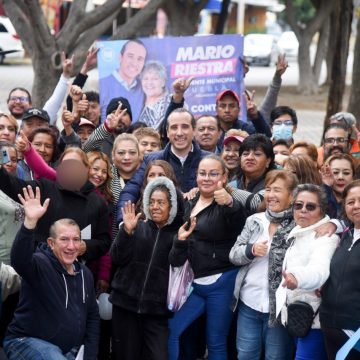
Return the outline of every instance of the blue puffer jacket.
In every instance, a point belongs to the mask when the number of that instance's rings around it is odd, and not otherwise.
[[[193,151],[190,152],[183,166],[180,161],[172,152],[170,142],[163,150],[146,155],[141,166],[129,182],[127,182],[125,187],[122,191],[117,206],[117,221],[119,224],[122,220],[122,214],[121,209],[124,205],[125,202],[130,200],[132,203],[136,203],[140,196],[140,191],[143,184],[145,170],[149,162],[155,160],[165,160],[172,166],[178,182],[180,186],[181,191],[185,193],[197,186],[196,181],[196,173],[200,160],[211,153],[201,150],[197,143],[193,141]]]

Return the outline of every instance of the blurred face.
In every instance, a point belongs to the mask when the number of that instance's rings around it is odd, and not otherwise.
[[[289,156],[290,153],[288,147],[284,145],[280,144],[282,145],[278,145],[274,146],[273,150],[275,155],[276,157],[276,155],[280,155]]]
[[[269,167],[271,160],[267,158],[265,154],[261,148],[258,148],[254,150],[247,150],[243,152],[241,156],[240,161],[241,168],[248,179],[254,179],[259,177],[264,174],[267,168]]]
[[[8,102],[8,108],[10,112],[15,118],[20,119],[21,119],[26,109],[27,110],[31,105],[27,93],[21,90],[15,90],[10,94]]]
[[[32,141],[32,145],[34,148],[44,160],[46,163],[50,163],[54,153],[54,146],[52,137],[48,134],[44,133],[37,133]]]
[[[171,113],[169,117],[168,116],[167,134],[170,143],[177,154],[183,156],[187,154],[190,150],[192,145],[192,141],[194,132],[191,123],[191,116],[187,113]]]
[[[160,227],[165,226],[168,220],[171,207],[167,194],[164,192],[159,190],[155,190],[152,194],[150,198],[149,210],[151,217],[152,220]]]
[[[130,179],[136,171],[140,163],[140,155],[136,146],[134,142],[130,140],[124,140],[119,142],[116,148],[113,152],[113,161],[116,167],[121,175],[124,179]]]
[[[1,118],[0,116],[0,140],[9,141],[7,142],[15,143],[16,135],[16,128],[10,121],[7,117],[2,116]]]
[[[332,128],[334,129],[329,129],[326,133],[324,139],[324,155],[325,159],[334,154],[341,153],[347,153],[348,151],[348,135],[346,131],[342,129]]]
[[[304,156],[305,155],[309,156],[309,155],[308,151],[306,147],[301,147],[303,146],[299,147],[298,147],[293,150],[291,154],[294,155],[300,155]]]
[[[11,174],[15,174],[17,169],[17,157],[16,150],[13,148],[7,147],[3,147],[2,150],[7,150],[9,156],[10,162],[4,164],[3,166],[7,172]]]
[[[89,101],[89,107],[86,116],[87,119],[97,126],[99,123],[100,118],[101,110],[99,103],[94,101]]]
[[[265,197],[266,208],[274,212],[281,212],[289,208],[292,200],[292,196],[290,190],[289,192],[288,186],[285,180],[281,179],[277,179],[271,184],[266,185],[265,190],[264,199]]]
[[[29,136],[32,131],[33,130],[40,127],[48,127],[49,125],[50,124],[46,121],[40,118],[36,117],[32,117],[25,120],[23,120],[21,127],[26,136],[29,137]]]
[[[333,160],[330,164],[330,168],[334,178],[334,182],[332,187],[335,192],[341,195],[346,185],[353,181],[353,174],[351,165],[347,160],[343,159],[339,159],[337,160]]]
[[[84,144],[90,136],[95,129],[91,126],[87,125],[83,125],[78,128],[77,133],[80,138],[81,142],[81,144]]]
[[[59,165],[57,169],[57,181],[64,189],[72,191],[78,191],[84,186],[88,179],[89,175],[89,170],[82,161],[80,155],[74,152],[70,152],[65,155],[63,159]]]
[[[347,216],[350,221],[354,224],[355,228],[359,229],[360,227],[360,187],[355,187],[351,189],[350,189],[345,200],[345,211]]]
[[[217,127],[217,120],[211,116],[206,116],[208,117],[203,117],[197,120],[194,132],[195,139],[196,141],[202,149],[212,152],[216,150],[217,141],[218,141],[221,134],[221,130]]]
[[[148,97],[160,97],[163,95],[165,88],[165,82],[161,77],[158,71],[152,70],[147,70],[142,76],[141,85],[142,83],[142,88],[147,98]]]
[[[120,54],[120,76],[130,84],[134,81],[135,78],[139,75],[142,70],[144,66],[146,55],[146,50],[143,45],[141,45],[135,42],[129,42],[126,47],[124,54]]]
[[[323,216],[321,212],[318,198],[317,194],[310,192],[304,191],[300,192],[294,202],[294,219],[297,225],[301,227],[307,227],[312,225],[316,223],[321,220]]]
[[[212,159],[205,159],[200,162],[198,169],[197,176],[197,183],[201,195],[209,196],[213,196],[214,193],[217,189],[218,183],[221,182],[225,186],[227,179],[227,177],[223,170],[221,163],[219,161]]]
[[[139,140],[139,149],[142,156],[145,154],[148,154],[152,152],[159,151],[160,149],[160,145],[159,141],[155,137],[149,136],[145,136]]]
[[[230,95],[226,95],[221,98],[218,102],[216,106],[216,112],[222,124],[226,126],[226,128],[231,127],[231,126],[237,119],[239,115],[240,109],[239,105],[236,99]]]
[[[79,228],[76,226],[57,224],[56,229],[56,238],[48,238],[48,243],[54,254],[59,261],[65,268],[68,272],[72,272],[72,266],[79,254],[81,240]]]
[[[100,159],[96,159],[90,167],[89,172],[89,180],[95,187],[99,187],[105,183],[108,177],[107,168],[107,164],[104,160]]]
[[[240,165],[240,159],[239,155],[240,143],[236,141],[232,141],[224,145],[222,153],[221,152],[221,157],[224,161],[228,170],[233,170],[239,167]]]
[[[166,176],[164,169],[160,166],[156,165],[152,165],[150,169],[147,178],[147,183],[148,183],[156,178],[160,176]]]

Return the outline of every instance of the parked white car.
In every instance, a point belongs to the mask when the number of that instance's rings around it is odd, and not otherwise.
[[[286,54],[287,59],[293,60],[297,60],[298,54],[298,49],[299,45],[298,41],[294,32],[290,31],[286,31],[281,34],[277,43],[281,51],[281,52]]]
[[[16,50],[16,52],[5,54],[0,55],[0,64],[3,63],[5,57],[10,58],[24,58],[24,49],[22,43],[13,26],[9,18],[0,16],[0,51],[11,51]]]
[[[244,37],[244,58],[247,63],[268,66],[275,63],[279,54],[279,49],[277,45],[276,39],[273,35],[267,34],[249,34]]]

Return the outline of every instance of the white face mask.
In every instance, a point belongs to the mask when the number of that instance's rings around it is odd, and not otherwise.
[[[273,128],[273,139],[276,140],[282,139],[287,141],[291,139],[293,134],[293,126],[287,126],[283,124],[281,125],[274,125]]]

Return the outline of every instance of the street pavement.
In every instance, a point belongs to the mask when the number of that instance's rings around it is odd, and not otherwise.
[[[7,111],[6,99],[10,90],[15,87],[23,87],[31,91],[33,80],[33,71],[30,63],[18,62],[13,62],[0,65],[0,111]],[[323,120],[325,115],[325,111],[296,109],[298,117],[298,129],[295,135],[295,140],[306,140],[312,142],[317,145],[320,143],[323,127]],[[267,86],[270,82],[275,70],[274,67],[256,67],[246,76],[246,83],[247,87],[256,86]],[[296,63],[290,63],[290,66],[283,78],[282,93],[286,92],[286,86],[296,86],[298,79],[298,71]],[[93,90],[98,88],[97,77],[97,70],[92,70],[89,74],[88,80],[85,86],[85,90]]]

